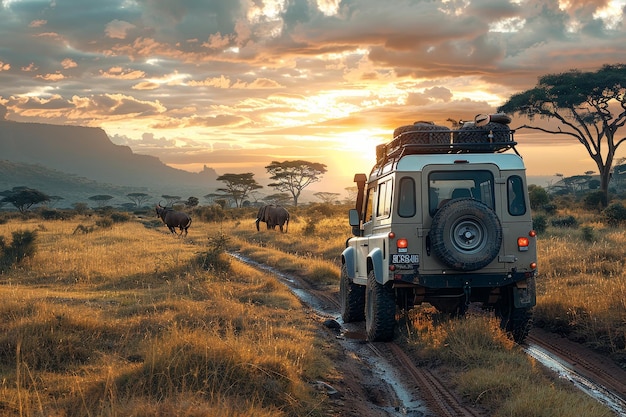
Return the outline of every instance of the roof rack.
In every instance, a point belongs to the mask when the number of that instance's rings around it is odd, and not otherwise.
[[[442,129],[431,129],[426,130],[418,129],[411,130],[400,133],[390,142],[378,145],[376,149],[377,167],[396,161],[406,155],[419,154],[451,154],[474,153],[500,153],[512,149],[519,155],[514,146],[518,143],[513,140],[514,130],[510,130],[507,125],[497,124],[495,128],[487,129],[472,126],[471,128],[452,130],[446,128]]]

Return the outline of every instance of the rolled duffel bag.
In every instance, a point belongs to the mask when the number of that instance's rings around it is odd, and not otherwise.
[[[450,130],[448,127],[435,125],[433,122],[418,121],[413,124],[399,127],[395,129],[393,135],[394,139],[390,144],[392,149],[405,144],[425,144],[448,145],[450,144]]]
[[[477,126],[474,122],[469,122],[464,124],[454,136],[454,143],[503,143],[511,141],[510,130],[509,126],[506,124],[495,122],[489,122],[481,126]]]

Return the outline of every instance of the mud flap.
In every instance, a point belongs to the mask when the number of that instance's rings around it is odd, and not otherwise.
[[[535,282],[533,277],[524,282],[518,283],[518,287],[513,287],[513,299],[515,308],[528,308],[532,307],[536,305],[536,299]]]

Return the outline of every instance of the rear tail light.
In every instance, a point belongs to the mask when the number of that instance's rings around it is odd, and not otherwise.
[[[408,240],[405,238],[399,238],[396,242],[396,247],[397,245],[398,252],[407,252],[408,248]]]
[[[519,251],[528,251],[530,241],[528,237],[518,237],[517,242]]]

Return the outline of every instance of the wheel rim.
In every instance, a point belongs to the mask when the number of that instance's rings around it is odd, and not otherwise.
[[[486,232],[483,224],[475,219],[465,218],[460,221],[450,229],[450,240],[456,249],[461,252],[469,254],[480,252],[484,247],[486,243]]]

